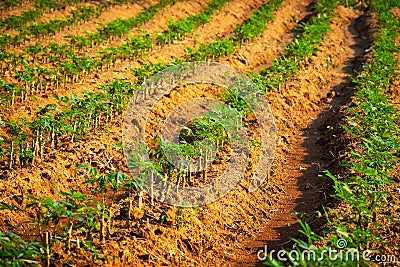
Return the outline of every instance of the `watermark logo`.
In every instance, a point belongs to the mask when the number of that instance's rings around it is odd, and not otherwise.
[[[371,250],[360,250],[356,248],[352,248],[348,247],[347,239],[338,239],[336,242],[336,248],[330,247],[319,249],[312,245],[305,249],[298,249],[294,246],[292,250],[287,250],[283,249],[279,250],[268,250],[267,245],[262,249],[257,252],[257,260],[262,261],[276,259],[282,262],[292,261],[293,262],[320,262],[327,260],[330,262],[340,261],[347,262],[358,262],[362,261],[381,262],[396,262],[396,256],[390,255],[378,254]]]
[[[222,197],[238,184],[243,177],[248,164],[250,140],[240,112],[225,102],[215,98],[208,98],[199,96],[179,104],[168,115],[163,123],[162,129],[158,132],[161,143],[162,153],[169,163],[163,165],[173,166],[188,173],[193,172],[199,172],[209,167],[215,158],[217,148],[215,139],[204,137],[195,145],[198,152],[196,157],[188,157],[179,142],[182,138],[182,132],[187,129],[186,125],[196,118],[205,118],[222,127],[228,137],[231,150],[228,165],[220,176],[207,183],[200,186],[183,186],[176,182],[167,179],[165,172],[160,166],[156,167],[149,155],[149,148],[145,140],[150,115],[158,101],[177,87],[198,83],[215,85],[225,88],[227,92],[243,101],[254,115],[260,134],[260,139],[258,143],[260,151],[257,167],[253,173],[249,187],[249,192],[256,190],[266,178],[274,157],[276,129],[271,111],[260,88],[242,73],[228,66],[216,63],[198,62],[190,62],[170,67],[154,75],[144,82],[132,99],[125,116],[123,124],[123,145],[129,168],[132,174],[142,177],[146,182],[142,189],[159,201],[173,205],[198,206],[212,202]]]
[[[342,249],[346,248],[347,246],[347,241],[344,239],[338,239],[336,243],[337,248]]]

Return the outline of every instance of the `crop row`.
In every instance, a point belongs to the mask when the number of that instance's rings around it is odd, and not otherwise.
[[[305,240],[294,240],[297,244],[297,253],[301,254],[304,249],[309,251],[319,260],[311,262],[306,259],[291,259],[293,265],[321,266],[369,266],[368,259],[372,254],[366,256],[362,252],[367,249],[376,253],[385,253],[382,248],[390,244],[380,231],[383,220],[393,220],[392,217],[381,214],[388,204],[388,197],[394,179],[391,174],[399,160],[398,151],[400,147],[399,112],[388,99],[387,90],[391,85],[391,81],[397,74],[398,62],[393,54],[400,52],[395,42],[399,35],[400,22],[390,10],[396,5],[396,1],[374,0],[370,4],[372,9],[377,13],[379,20],[379,36],[375,38],[372,47],[373,55],[371,61],[364,64],[363,70],[354,80],[356,87],[355,99],[352,106],[347,108],[348,114],[343,128],[351,137],[353,145],[350,146],[348,160],[343,166],[347,171],[347,176],[341,179],[334,176],[329,171],[325,171],[326,175],[333,180],[335,192],[333,196],[340,201],[340,206],[347,207],[345,212],[326,211],[326,216],[328,220],[327,231],[318,236],[306,222],[300,221],[302,226],[300,233],[304,235]],[[343,248],[342,258],[336,259],[324,254],[328,246],[336,246],[339,239],[346,240],[347,247]],[[280,262],[274,259],[268,259],[268,266],[285,266]],[[359,257],[347,257],[353,251],[360,252]]]
[[[86,7],[84,6],[78,7],[70,12],[71,16],[66,16],[60,19],[52,19],[47,22],[41,22],[33,23],[28,26],[23,25],[18,29],[19,33],[13,36],[8,34],[4,34],[0,35],[0,47],[4,48],[17,45],[22,44],[28,41],[33,37],[39,39],[49,35],[53,35],[65,27],[80,23],[100,16],[100,15],[108,6],[117,4],[119,2],[113,1],[114,2],[94,6],[90,6]]]
[[[50,11],[61,9],[67,6],[72,4],[76,4],[87,1],[88,0],[36,0],[32,1],[16,0],[4,0],[3,2],[3,6],[1,6],[7,9],[21,5],[25,3],[30,4],[32,3],[32,6],[37,10],[43,10],[50,9]],[[129,2],[126,0],[117,0],[120,2]]]
[[[7,129],[8,141],[10,145],[9,152],[9,168],[13,167],[14,163],[14,158],[19,158],[21,167],[30,165],[35,156],[43,157],[43,150],[46,143],[52,147],[57,148],[59,138],[67,133],[71,133],[70,139],[72,143],[77,137],[86,132],[89,128],[98,127],[111,120],[113,117],[122,112],[122,108],[126,106],[128,100],[125,95],[132,95],[133,87],[125,82],[117,80],[107,86],[103,87],[104,93],[83,92],[83,96],[71,95],[71,98],[63,97],[59,99],[60,105],[50,104],[38,109],[36,113],[36,118],[29,122],[22,119],[1,121]],[[1,151],[4,157],[5,150]],[[18,153],[18,157],[14,156]]]
[[[140,13],[136,16],[131,17],[127,19],[118,19],[114,20],[107,24],[97,29],[95,33],[91,33],[88,37],[78,36],[69,36],[72,44],[76,47],[81,48],[87,46],[92,46],[105,41],[109,39],[114,36],[116,37],[121,36],[128,33],[131,29],[151,20],[157,13],[168,5],[178,2],[180,0],[160,0],[158,4],[152,6]]]
[[[20,30],[24,28],[29,23],[41,17],[45,13],[47,9],[52,9],[52,10],[64,8],[68,5],[77,4],[85,0],[79,0],[57,1],[51,0],[53,1],[43,0],[36,0],[33,4],[29,9],[24,11],[19,15],[11,15],[0,20],[0,27],[4,27],[6,29],[15,29]],[[7,1],[4,2],[7,4]]]
[[[156,40],[161,43],[170,43],[181,38],[185,34],[191,32],[196,28],[208,22],[213,14],[228,2],[233,0],[212,0],[205,9],[205,10],[200,13],[196,15],[190,15],[186,18],[171,22],[168,25],[168,29],[157,35]]]
[[[31,9],[22,12],[21,15],[12,15],[5,18],[0,21],[0,27],[4,27],[5,29],[9,29],[13,28],[15,29],[19,29],[23,28],[26,24],[35,20],[42,16],[43,12],[43,11],[31,8]]]

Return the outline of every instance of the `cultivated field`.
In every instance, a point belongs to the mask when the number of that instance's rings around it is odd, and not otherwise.
[[[368,266],[384,260],[389,267],[400,261],[400,203],[399,128],[400,80],[398,75],[400,16],[400,2],[396,0],[137,0],[4,0],[0,5],[0,266],[258,266],[262,261],[269,266]],[[193,61],[218,62],[245,73],[270,105],[276,127],[274,160],[265,180],[255,191],[249,190],[251,179],[266,152],[262,148],[262,130],[245,97],[216,84],[204,83],[180,85],[163,95],[152,108],[143,135],[150,164],[137,153],[128,159],[123,155],[130,151],[123,139],[125,113],[132,99],[146,97],[139,87],[151,76],[170,67]],[[182,202],[170,205],[154,199],[154,187],[149,181],[149,169],[157,169],[165,181],[181,188],[202,186],[216,180],[230,168],[233,145],[232,137],[217,118],[238,115],[249,138],[248,158],[238,184],[226,194],[206,205],[190,206]],[[194,159],[209,165],[203,170],[197,171],[168,161],[165,148],[169,146],[160,135],[163,123],[178,105],[195,98],[214,98],[229,105],[229,111],[215,111],[216,119],[202,117],[191,120],[182,131],[178,146],[186,159]],[[266,246],[271,250],[313,251],[319,260],[293,258],[283,263],[281,258],[262,258],[258,252]],[[326,252],[327,247],[343,253],[358,251],[361,258],[332,259]],[[199,144],[206,138],[215,142],[216,155],[203,153]],[[161,197],[166,200],[173,194],[167,189]]]

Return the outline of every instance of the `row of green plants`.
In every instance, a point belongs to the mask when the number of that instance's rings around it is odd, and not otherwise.
[[[24,10],[20,15],[15,15],[13,14],[4,18],[0,19],[0,27],[4,27],[6,29],[12,29],[21,30],[27,26],[27,24],[32,22],[41,17],[51,9],[52,10],[60,9],[64,8],[69,5],[74,4],[78,7],[78,3],[85,2],[85,0],[75,0],[71,1],[71,0],[66,1],[42,0],[37,0],[30,6],[28,10]],[[112,5],[123,2],[128,2],[121,0],[116,0],[112,2],[105,1],[101,5],[106,7]],[[3,2],[7,5],[7,1],[13,2],[13,1],[7,0]],[[14,1],[16,3],[21,1]]]
[[[132,28],[137,27],[152,19],[158,12],[167,6],[178,2],[178,0],[160,0],[158,3],[146,9],[135,16],[131,17],[127,19],[123,19],[119,18],[99,27],[95,33],[89,33],[88,37],[76,35],[72,36],[67,36],[67,38],[71,39],[71,44],[76,47],[81,48],[87,46],[91,46],[96,45],[109,39],[113,37],[118,37],[128,33]]]
[[[398,62],[394,55],[400,51],[395,42],[399,35],[400,22],[390,10],[399,4],[395,1],[371,0],[368,6],[377,14],[379,27],[379,36],[375,36],[372,46],[373,54],[371,60],[364,64],[363,69],[354,80],[355,84],[355,98],[352,105],[347,108],[346,122],[342,126],[344,131],[351,136],[352,144],[348,150],[349,155],[343,166],[347,172],[344,178],[338,178],[327,170],[324,174],[333,181],[334,194],[331,196],[340,201],[339,206],[345,207],[345,211],[339,212],[332,209],[324,211],[327,219],[327,229],[317,235],[306,221],[300,221],[302,228],[300,232],[305,239],[293,239],[297,245],[296,252],[301,254],[304,250],[311,251],[318,260],[311,261],[307,258],[289,259],[292,265],[299,266],[371,266],[368,257],[372,260],[374,254],[386,254],[383,249],[388,246],[397,246],[388,240],[387,234],[380,231],[384,226],[381,221],[388,220],[395,220],[393,216],[382,212],[388,207],[388,196],[392,190],[392,184],[395,180],[393,173],[399,160],[400,136],[400,114],[390,101],[387,92],[393,78],[398,75]],[[335,259],[323,253],[328,247],[332,247],[343,254],[342,258]],[[284,266],[286,264],[275,259],[269,259],[266,263],[270,266]],[[347,247],[343,248],[337,242],[341,239],[346,240]],[[358,252],[360,257],[344,257],[353,252]],[[362,253],[366,250],[371,251],[365,259]],[[395,231],[389,234],[394,235]]]
[[[6,29],[13,29],[20,30],[24,28],[29,23],[43,16],[47,9],[59,9],[64,8],[68,5],[75,4],[77,5],[84,0],[66,1],[57,1],[39,0],[34,2],[32,6],[28,10],[24,10],[20,15],[15,15],[13,14],[4,18],[0,19],[0,27],[4,27]],[[3,2],[7,5],[7,0]],[[119,1],[121,0],[116,0]]]
[[[8,140],[8,150],[5,145],[0,148],[0,155],[8,154],[8,162],[9,168],[17,167],[16,162],[22,167],[26,167],[32,164],[35,157],[43,158],[45,146],[57,149],[60,138],[68,137],[71,142],[79,138],[90,129],[99,128],[114,120],[112,119],[117,116],[119,117],[129,100],[128,95],[132,95],[135,88],[136,87],[122,80],[116,80],[111,83],[102,87],[103,92],[94,92],[86,91],[80,96],[72,94],[70,97],[56,97],[60,104],[49,104],[43,107],[37,109],[34,119],[27,121],[23,118],[13,119],[1,119],[2,125],[8,135],[2,138]]]
[[[20,15],[14,15],[14,14],[0,20],[0,27],[4,27],[6,29],[18,29],[18,30],[25,26],[26,26],[26,24],[35,20],[42,16],[43,12],[43,11],[32,8],[28,10],[23,11]]]
[[[103,11],[105,9],[105,5],[98,5],[96,6],[81,6],[76,9],[71,11],[71,15],[60,19],[52,19],[47,22],[42,22],[32,23],[28,26],[24,26],[19,29],[19,33],[15,35],[5,34],[0,35],[0,47],[4,49],[12,45],[14,46],[17,45],[22,44],[28,41],[33,37],[39,39],[44,37],[48,35],[53,35],[62,29],[68,26],[81,23],[90,19],[98,17]]]
[[[4,0],[4,4],[2,4],[2,8],[9,9],[10,9],[19,5],[23,3],[23,0]]]
[[[232,0],[212,0],[202,12],[198,14],[194,15],[190,15],[186,18],[185,18],[170,22],[168,25],[168,29],[162,32],[157,35],[156,40],[161,43],[171,43],[175,40],[180,39],[185,33],[190,33],[199,26],[204,24],[208,22],[213,14],[228,2]]]
[[[263,32],[266,26],[266,22],[271,21],[274,17],[275,10],[281,6],[283,0],[272,0],[262,4],[256,11],[255,10],[243,24],[236,27],[232,36],[221,40],[218,39],[209,44],[202,44],[200,48],[196,50],[188,49],[189,53],[184,57],[189,61],[203,61],[210,58],[214,59],[223,56],[233,53],[237,46],[244,42],[251,40]]]

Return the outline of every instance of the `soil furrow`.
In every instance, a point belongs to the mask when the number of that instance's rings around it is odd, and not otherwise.
[[[310,3],[305,0],[301,1],[291,0],[283,2],[282,6],[276,10],[274,20],[268,23],[265,31],[253,40],[245,43],[240,46],[235,53],[227,57],[216,60],[217,62],[230,65],[245,73],[247,71],[260,72],[263,66],[268,67],[270,66],[273,59],[279,57],[284,48],[285,44],[289,43],[293,39],[292,30],[298,25],[298,21],[302,21],[310,12],[307,11],[307,7]]]
[[[190,14],[197,14],[201,12],[206,6],[209,1],[207,0],[197,0],[195,1],[182,1],[166,7],[161,11],[156,14],[152,19],[141,26],[137,28],[133,29],[126,35],[109,41],[97,48],[87,49],[86,51],[87,55],[96,56],[101,49],[108,47],[115,47],[124,43],[125,43],[126,39],[135,35],[140,34],[146,34],[155,35],[163,31],[168,28],[168,22],[186,18]]]
[[[250,15],[253,10],[259,7],[263,2],[259,0],[252,0],[245,3],[244,5],[242,0],[235,0],[226,4],[211,17],[210,21],[196,29],[191,34],[187,34],[180,40],[174,43],[161,46],[159,46],[151,51],[146,58],[149,62],[154,63],[161,61],[164,62],[170,62],[173,57],[182,58],[187,52],[187,47],[195,49],[199,47],[201,43],[209,43],[218,38],[226,37],[232,34],[235,25],[242,24],[246,18]]]
[[[296,217],[291,211],[300,212],[311,212],[317,209],[327,195],[326,189],[328,181],[318,177],[320,171],[326,169],[329,164],[324,156],[332,152],[327,150],[321,142],[329,128],[329,124],[338,114],[338,108],[349,100],[351,93],[346,86],[350,85],[356,58],[361,55],[368,44],[359,34],[356,30],[356,23],[361,14],[356,11],[339,6],[336,10],[336,15],[331,24],[332,29],[322,43],[321,48],[305,67],[292,79],[279,89],[274,90],[268,97],[279,131],[276,158],[273,170],[273,181],[282,186],[283,190],[279,196],[279,203],[271,213],[271,218],[267,224],[258,229],[256,238],[249,240],[243,240],[237,253],[236,266],[253,266],[260,263],[257,259],[257,252],[267,244],[269,252],[273,249],[278,250],[294,236],[298,228]]]

